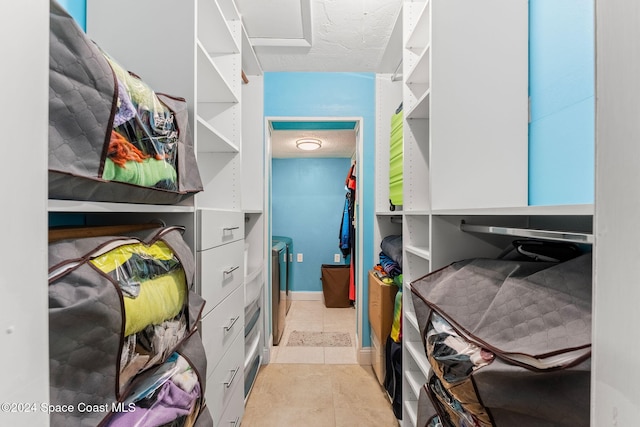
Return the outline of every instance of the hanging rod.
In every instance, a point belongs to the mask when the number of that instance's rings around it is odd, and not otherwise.
[[[593,244],[593,235],[588,233],[580,233],[560,231],[543,230],[496,226],[478,225],[467,224],[462,220],[459,228],[463,231],[490,234],[495,234],[513,236],[534,238],[546,240],[588,244]]]
[[[396,82],[394,81],[398,81],[402,79],[402,72],[399,72],[401,68],[403,63],[402,59],[401,59],[394,72],[391,77],[391,81]]]

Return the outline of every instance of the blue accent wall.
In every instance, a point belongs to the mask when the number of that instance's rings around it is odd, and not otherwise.
[[[366,274],[374,265],[373,245],[374,197],[375,132],[375,73],[281,72],[265,72],[264,77],[264,115],[270,117],[363,117],[362,135],[364,148],[360,158],[363,164],[363,193],[358,196],[359,202],[364,214],[362,229],[364,237],[363,248],[364,271],[357,272],[357,286],[366,286]],[[370,330],[368,320],[368,293],[363,291],[363,301],[359,301],[364,317],[362,343],[363,347],[370,347]],[[336,224],[339,220],[340,208],[336,217],[328,219],[329,228],[326,233],[337,238]],[[319,266],[310,266],[317,270],[307,274],[313,276],[310,280],[317,280],[320,274]],[[304,280],[300,273],[295,271],[296,281]],[[296,251],[301,252],[302,248],[294,241]],[[342,180],[346,179],[347,169],[342,174]],[[273,235],[281,232],[274,229]],[[305,257],[310,250],[306,250]],[[294,262],[294,266],[301,265]]]
[[[529,128],[529,205],[581,204],[594,202],[595,113],[594,80],[595,55],[594,50],[594,5],[592,0],[530,0],[530,74],[531,120]]]
[[[292,268],[291,291],[322,291],[320,276],[321,264],[334,264],[333,255],[339,252],[338,239],[345,198],[345,179],[351,163],[350,158],[306,158],[302,159],[272,159],[272,235],[292,238],[295,253]],[[297,263],[295,255],[302,252],[304,258],[302,263]],[[341,263],[345,262],[341,256]]]
[[[75,20],[82,29],[86,31],[86,0],[58,0],[58,2]]]

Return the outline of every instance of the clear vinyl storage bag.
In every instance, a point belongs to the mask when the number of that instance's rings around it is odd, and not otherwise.
[[[79,27],[74,20],[59,4],[52,0],[50,18],[49,123],[49,198],[112,202],[160,204],[174,204],[202,190],[188,119],[187,102],[183,98],[157,93],[137,75],[124,69],[117,61],[99,48]]]
[[[191,250],[182,237],[182,227],[163,227],[121,235],[58,240],[49,244],[49,339],[50,403],[56,407],[70,407],[72,411],[63,412],[51,411],[50,424],[55,427],[89,426],[149,426],[212,427],[212,419],[204,401],[205,377],[207,362],[201,338],[197,328],[205,302],[193,289],[195,273],[195,260]]]
[[[497,259],[471,259],[458,261],[411,283],[412,297],[425,351],[431,370],[429,377],[421,390],[418,403],[418,425],[433,427],[589,427],[591,347],[591,254],[587,253],[562,262],[549,262]]]

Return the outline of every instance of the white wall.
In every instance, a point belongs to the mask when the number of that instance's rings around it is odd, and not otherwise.
[[[49,2],[44,0],[12,3],[11,13],[0,13],[0,56],[3,60],[0,77],[4,84],[3,95],[4,101],[0,107],[3,125],[4,159],[0,172],[0,179],[3,184],[1,218],[3,224],[1,258],[3,267],[0,277],[0,365],[4,367],[0,387],[0,426],[47,426],[49,422],[48,414],[38,405],[48,402],[48,309],[47,286],[47,183]],[[5,403],[36,403],[35,412],[27,412],[16,406],[8,409],[16,409],[16,413],[6,412]]]
[[[637,329],[640,324],[640,288],[637,267],[640,256],[640,234],[637,222],[640,215],[640,3],[626,0],[596,0],[596,135],[595,256],[593,343],[592,410],[591,426],[634,426],[640,423],[640,376],[637,369],[637,355],[640,349]]]

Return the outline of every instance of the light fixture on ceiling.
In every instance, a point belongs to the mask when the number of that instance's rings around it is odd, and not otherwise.
[[[322,143],[319,139],[313,138],[301,138],[303,139],[298,139],[296,142],[296,147],[299,149],[307,151],[312,151],[321,148]]]

